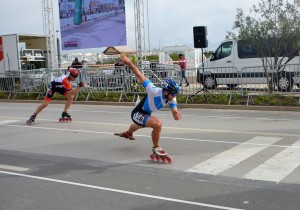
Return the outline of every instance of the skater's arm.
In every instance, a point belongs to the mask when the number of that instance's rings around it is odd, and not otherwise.
[[[77,94],[81,87],[77,86],[77,87],[69,91],[69,93],[74,94],[74,95]]]
[[[180,120],[181,118],[181,114],[178,110],[177,108],[173,108],[171,109],[173,116],[174,120]]]
[[[146,79],[147,81],[147,79],[137,67],[131,62],[129,58],[124,55],[123,54],[120,58],[120,61],[124,64],[128,65],[133,72],[141,83],[143,83]]]
[[[82,82],[80,82],[77,87],[66,92],[69,92],[66,94],[69,94],[74,95],[78,93],[81,87],[84,87],[84,83]]]

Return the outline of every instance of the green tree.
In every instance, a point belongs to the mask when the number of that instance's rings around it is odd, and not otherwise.
[[[300,0],[294,0],[293,4],[290,0],[261,0],[257,5],[253,5],[250,9],[250,15],[245,15],[243,10],[239,8],[237,11],[236,19],[232,31],[227,31],[227,38],[232,38],[238,40],[243,40],[244,43],[252,46],[256,50],[258,55],[262,58],[263,66],[273,66],[278,71],[282,71],[282,65],[287,63],[296,56],[299,55],[300,45]]]

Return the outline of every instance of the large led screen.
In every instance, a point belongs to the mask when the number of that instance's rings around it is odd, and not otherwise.
[[[67,50],[82,49],[115,46],[122,46],[127,45],[126,35],[125,0],[59,0],[59,11],[61,35],[61,40],[62,50]]]

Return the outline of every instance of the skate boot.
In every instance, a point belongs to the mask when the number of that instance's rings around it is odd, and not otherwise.
[[[118,136],[131,140],[135,140],[135,137],[133,137],[132,133],[130,133],[127,131],[120,133],[114,133],[114,135]]]
[[[35,114],[31,115],[31,116],[26,122],[27,125],[32,125],[33,122],[35,122],[36,115]]]
[[[150,154],[150,157],[152,161],[154,161],[166,163],[172,163],[172,157],[167,154],[161,147],[156,147],[152,148],[152,154]]]
[[[72,120],[71,116],[66,112],[64,112],[63,111],[62,116],[59,120],[59,122],[71,122]]]

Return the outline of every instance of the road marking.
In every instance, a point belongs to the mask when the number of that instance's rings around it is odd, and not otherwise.
[[[266,137],[262,137],[258,136],[246,142],[236,146],[213,157],[187,170],[189,172],[202,173],[206,174],[217,175],[234,166],[238,164],[244,160],[265,149],[270,145],[280,140],[282,138]]]
[[[269,117],[260,117],[246,116],[242,117],[238,116],[222,115],[198,115],[182,114],[182,117],[188,117],[207,118],[216,118],[221,119],[219,118],[226,119],[235,119],[252,120],[256,120],[275,121],[282,121],[299,122],[300,120],[298,119],[293,119]],[[70,111],[74,112],[89,113],[100,113],[119,114],[128,114],[128,112],[131,112],[132,107],[128,106],[119,106],[124,108],[128,108],[128,111],[120,112],[122,111],[112,111],[92,110],[73,109]],[[19,108],[21,107],[16,108],[3,106],[0,106],[0,109],[19,110],[32,110],[32,108],[23,108],[25,107]],[[46,108],[48,109],[44,111],[61,111],[61,109],[50,108]],[[166,114],[161,112],[160,113],[156,113],[156,115],[167,116],[170,114]],[[111,105],[100,105],[103,107],[107,107],[111,108]],[[86,106],[91,107],[91,105],[83,105],[81,106]],[[187,108],[191,110],[197,110],[192,108]],[[242,110],[245,111],[247,110]]]
[[[242,131],[230,130],[226,130],[206,129],[193,128],[181,127],[164,127],[164,129],[180,130],[189,131],[208,132],[220,133],[241,134],[261,135],[270,136],[280,136],[285,137],[283,136],[290,137],[300,137],[300,134],[295,134],[279,133],[271,132],[273,133],[262,132]],[[102,125],[117,126],[121,126],[128,127],[128,124],[108,123],[95,122],[79,121],[75,121],[71,123],[84,124]],[[30,126],[11,125],[14,126],[19,127],[36,128],[45,129],[44,127]],[[20,121],[20,119],[25,121],[29,118],[10,117],[10,118],[17,119],[16,122]],[[45,119],[40,119],[39,117],[39,121],[57,122],[57,120]],[[0,118],[3,117],[7,118],[8,117],[2,116],[0,116]],[[185,139],[183,138],[176,138],[179,139]],[[195,139],[189,139],[192,141]],[[95,133],[97,133],[96,130]],[[142,136],[144,135],[139,135]],[[218,141],[221,142],[223,141]]]
[[[28,169],[30,168],[16,167],[18,166],[4,165],[0,164],[0,169],[9,170],[22,172],[30,170]]]
[[[240,209],[223,206],[214,205],[210,204],[194,202],[190,201],[177,199],[152,195],[122,190],[111,188],[102,187],[98,186],[85,184],[55,179],[48,178],[23,174],[10,172],[4,171],[0,171],[0,173],[10,175],[23,177],[41,180],[59,183],[65,184],[72,185],[89,188],[119,193],[125,194],[132,195],[149,198],[174,202],[187,204],[191,205],[207,207],[219,209],[232,210],[238,210]]]
[[[223,141],[213,140],[199,139],[195,139],[185,138],[161,136],[161,139],[182,140],[183,141],[206,142],[213,143],[234,144],[238,144],[237,145],[243,144],[248,145],[256,145],[283,148],[288,148],[292,147],[300,149],[300,146],[280,145],[273,144],[273,145],[268,144],[264,144],[264,142],[263,141],[258,143],[244,142],[245,143],[230,141]],[[48,130],[65,131],[81,133],[86,133],[101,134],[112,135],[114,134],[110,132],[94,131],[87,130],[69,129],[56,128],[46,127],[31,126],[25,125],[3,125],[5,126],[12,127],[16,127],[32,129],[41,129]],[[138,134],[134,136],[140,137],[144,137],[151,138],[151,136],[147,135],[138,135]],[[124,125],[122,124],[111,124],[114,125]],[[299,137],[300,135],[291,135],[293,136],[297,136]],[[285,136],[284,134],[280,134],[281,136]],[[184,129],[188,131],[188,128]],[[257,134],[253,132],[252,134]],[[267,137],[262,137],[265,138],[269,138]],[[97,124],[99,123],[95,123],[93,124]],[[123,126],[127,126],[129,125],[125,125]],[[105,123],[100,123],[103,124]],[[271,138],[273,137],[268,137]]]
[[[164,127],[164,129],[180,130],[189,131],[208,132],[220,133],[241,134],[263,135],[268,136],[279,136],[296,137],[300,137],[300,134],[295,134],[279,133],[271,132],[273,133],[261,132],[243,131],[229,130],[203,129],[199,128],[179,127]],[[84,124],[102,125],[121,126],[128,127],[128,124],[108,123],[95,122],[79,121],[74,121],[71,123]],[[29,118],[10,117],[8,118],[19,119],[14,122],[17,122],[21,120],[27,121],[26,120]],[[57,122],[57,120],[46,119],[42,119],[38,118],[39,121]],[[7,118],[7,116],[0,116],[0,118]],[[17,127],[29,127],[27,126],[20,126],[14,125]],[[36,127],[39,128],[43,129],[43,127]],[[31,128],[33,128],[32,125]]]
[[[6,124],[18,122],[20,120],[2,120],[1,122],[0,120],[0,125],[5,125]]]
[[[261,180],[279,182],[283,179],[300,165],[300,149],[292,147],[285,149],[268,160],[244,176],[243,178],[257,180]],[[300,140],[299,140],[292,145],[297,147],[300,146]]]

